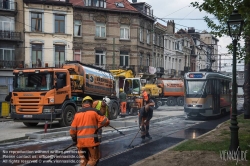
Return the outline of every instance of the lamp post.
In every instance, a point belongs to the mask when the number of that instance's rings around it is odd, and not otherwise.
[[[229,149],[231,151],[236,151],[240,152],[239,146],[238,131],[239,129],[237,119],[237,100],[236,96],[237,92],[236,71],[236,49],[237,43],[240,37],[242,29],[244,22],[237,10],[234,10],[232,14],[229,16],[229,20],[227,21],[229,32],[230,37],[232,38],[233,50],[233,64],[232,73],[233,77],[232,92],[232,107],[231,124],[230,128],[231,132],[231,141]]]

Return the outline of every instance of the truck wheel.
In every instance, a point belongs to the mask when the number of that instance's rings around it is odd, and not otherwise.
[[[176,104],[176,98],[174,97],[168,97],[167,101],[167,105],[170,106],[175,106]]]
[[[74,118],[75,112],[76,112],[73,106],[69,105],[67,105],[62,114],[62,120],[59,121],[60,126],[63,127],[70,126]]]
[[[110,120],[115,119],[117,119],[117,117],[119,113],[119,108],[117,104],[114,100],[111,100],[111,102],[109,106],[109,116]]]
[[[178,106],[184,106],[184,97],[179,97],[178,96],[177,101]]]
[[[24,125],[28,127],[33,127],[37,126],[38,123],[33,123],[23,122]]]

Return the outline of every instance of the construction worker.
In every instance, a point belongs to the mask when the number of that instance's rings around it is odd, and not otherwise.
[[[139,116],[138,114],[139,120],[138,119],[139,123],[139,127],[141,131],[141,136],[142,140],[145,140],[145,137],[148,137],[149,139],[153,138],[149,135],[149,127],[150,119],[152,118],[153,114],[153,107],[155,104],[153,100],[149,100],[149,103],[147,104],[139,110]]]
[[[121,114],[120,112],[121,117],[125,116],[127,111],[126,110],[127,101],[126,103],[127,95],[123,90],[124,89],[120,88],[119,98],[120,102],[120,104]]]
[[[98,162],[100,158],[100,150],[99,148],[100,142],[98,142],[97,129],[102,127],[104,126],[108,126],[110,122],[106,116],[100,115],[99,111],[94,108],[92,108],[93,100],[90,96],[86,96],[82,101],[82,106],[83,108],[75,114],[70,130],[70,137],[71,135],[73,141],[76,142],[76,145],[78,149],[78,153],[81,161],[81,166],[95,166]]]
[[[100,114],[105,116],[109,119],[110,119],[109,116],[109,108],[108,106],[110,102],[110,99],[108,97],[104,97],[103,100],[100,100],[94,101],[92,107],[96,109],[100,112]],[[100,129],[102,128],[98,129],[98,136],[99,142],[101,142],[102,134],[102,129]]]
[[[144,106],[148,103],[149,97],[148,99],[148,94],[144,88],[142,93],[143,99],[143,104]]]

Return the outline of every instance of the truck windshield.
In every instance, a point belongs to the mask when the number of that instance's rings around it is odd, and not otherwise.
[[[188,81],[187,79],[186,84],[186,94],[189,95],[202,95],[204,93],[205,87],[207,81],[203,81],[199,80],[195,81],[191,80],[193,81]]]
[[[139,95],[140,94],[140,90],[141,86],[140,79],[125,79],[124,89],[125,93],[130,94],[135,94]]]
[[[38,91],[36,90],[42,91],[46,91],[51,89],[53,84],[52,78],[53,74],[54,73],[44,73],[40,72],[42,73],[27,73],[17,74],[15,75],[14,84],[14,91]]]

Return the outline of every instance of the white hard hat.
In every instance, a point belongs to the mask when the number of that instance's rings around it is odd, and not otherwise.
[[[103,98],[103,100],[108,106],[110,102],[110,97],[109,99],[107,96]]]

